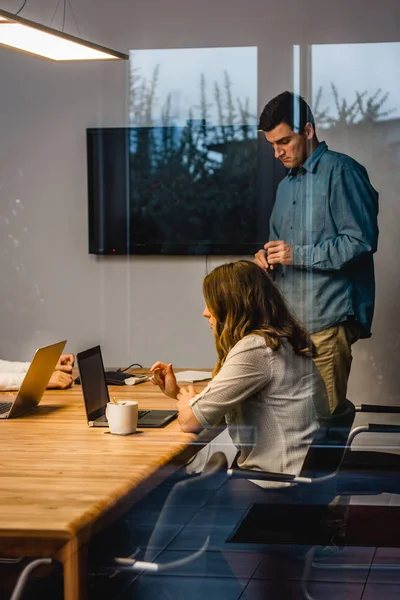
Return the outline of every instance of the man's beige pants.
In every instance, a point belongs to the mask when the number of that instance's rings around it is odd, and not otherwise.
[[[311,335],[316,351],[314,361],[325,383],[331,412],[332,413],[338,404],[346,399],[348,382],[352,360],[351,345],[359,339],[359,329],[354,323],[343,323]],[[329,506],[322,523],[324,528],[331,532],[333,538],[345,535],[345,529],[348,512],[349,496],[336,496]]]
[[[320,332],[310,335],[316,350],[316,354],[314,361],[325,383],[331,412],[335,409],[338,404],[346,399],[348,381],[351,367],[352,359],[351,345],[359,339],[359,330],[357,326],[349,321],[329,328]]]

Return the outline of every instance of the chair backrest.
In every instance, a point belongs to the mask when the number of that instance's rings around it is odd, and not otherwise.
[[[173,523],[176,513],[180,506],[190,505],[190,501],[199,493],[205,498],[212,496],[218,488],[222,486],[228,478],[227,470],[228,466],[227,459],[223,452],[215,452],[208,461],[200,475],[189,475],[182,480],[175,484],[169,493],[161,510],[146,549],[144,560],[149,561],[153,561],[162,548],[166,547],[170,540],[170,529],[168,526]]]
[[[337,406],[331,416],[320,421],[320,428],[317,432],[315,438],[308,451],[300,474],[301,476],[314,478],[334,473],[339,467],[347,449],[347,442],[355,417],[355,407],[348,399]]]

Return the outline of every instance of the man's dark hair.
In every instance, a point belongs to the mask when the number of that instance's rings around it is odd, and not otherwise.
[[[259,122],[259,129],[266,132],[270,131],[283,122],[290,126],[292,130],[299,132],[303,132],[306,123],[311,123],[315,128],[315,121],[311,109],[305,100],[300,96],[289,91],[285,91],[268,102],[262,111]]]

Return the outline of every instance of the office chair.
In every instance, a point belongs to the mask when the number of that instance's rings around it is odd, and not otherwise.
[[[262,479],[268,481],[286,482],[298,485],[311,485],[313,496],[317,501],[312,511],[312,518],[317,526],[327,505],[336,494],[335,474],[341,463],[349,434],[354,419],[355,409],[352,403],[348,401],[336,410],[334,415],[323,422],[314,441],[307,454],[301,474],[297,476],[277,473],[268,473],[238,469],[228,469],[226,455],[221,452],[214,453],[200,475],[189,475],[172,488],[163,506],[147,546],[144,562],[136,560],[135,555],[125,558],[115,558],[110,568],[113,572],[120,571],[140,571],[153,572],[173,569],[196,559],[208,548],[208,535],[199,551],[179,561],[165,564],[160,564],[153,561],[154,555],[167,545],[164,538],[164,525],[169,523],[179,504],[185,506],[185,498],[194,492],[208,489],[213,492],[220,488],[229,478]],[[282,495],[283,503],[286,496],[284,487]]]
[[[49,565],[53,563],[52,559],[48,558],[42,559],[36,559],[31,561],[24,567],[19,575],[13,590],[10,597],[10,600],[21,600],[26,585],[32,573],[39,567],[45,565]],[[15,564],[19,563],[22,559],[21,558],[15,559],[0,558],[0,564]]]
[[[368,425],[352,428],[357,408],[347,400],[336,408],[332,415],[324,419],[308,451],[299,475],[253,471],[236,468],[227,469],[227,459],[221,451],[213,455],[200,475],[190,475],[172,488],[161,511],[148,544],[144,561],[136,560],[137,550],[133,556],[115,558],[111,566],[104,568],[116,573],[122,571],[140,571],[149,573],[164,570],[172,570],[196,559],[208,548],[208,536],[200,549],[181,560],[165,564],[155,562],[154,558],[166,544],[163,539],[163,525],[170,523],[170,518],[177,510],[177,505],[185,505],[185,495],[209,487],[215,490],[222,486],[229,479],[242,479],[286,483],[290,486],[274,489],[274,493],[281,494],[282,501],[278,504],[268,504],[268,494],[270,490],[266,489],[265,523],[256,522],[255,535],[260,537],[251,542],[279,546],[280,550],[290,547],[289,554],[293,548],[303,555],[305,567],[301,584],[303,596],[306,600],[314,600],[307,590],[307,582],[310,571],[313,566],[313,559],[316,547],[329,544],[331,535],[321,527],[321,521],[327,507],[334,497],[344,492],[341,476],[343,467],[351,445],[357,435],[366,432],[400,432],[400,426]],[[285,505],[292,488],[298,488],[298,500],[295,504]],[[300,529],[290,528],[294,520],[301,525]],[[359,480],[357,493],[362,493]],[[349,460],[345,471],[349,473]],[[235,541],[234,533],[230,541]]]
[[[151,535],[147,543],[143,561],[136,558],[142,549],[137,547],[131,555],[113,558],[110,562],[102,556],[96,556],[92,574],[107,574],[110,578],[122,573],[142,572],[153,573],[164,571],[169,571],[190,563],[198,558],[207,550],[210,536],[206,535],[202,546],[195,552],[179,560],[167,563],[155,563],[156,556],[166,547],[169,542],[168,536],[165,538],[165,531],[174,519],[178,506],[185,506],[188,499],[198,492],[209,490],[210,496],[217,489],[224,484],[228,477],[228,465],[226,456],[220,452],[212,455],[201,473],[186,476],[172,487],[162,507]]]
[[[385,407],[366,405],[355,408],[349,400],[336,408],[333,414],[325,420],[307,454],[299,476],[229,469],[227,474],[231,478],[242,478],[254,480],[289,482],[305,492],[303,499],[307,502],[310,498],[313,502],[311,507],[303,504],[291,505],[285,510],[285,505],[266,504],[265,511],[268,515],[266,530],[260,522],[254,523],[252,534],[252,542],[275,544],[291,544],[305,547],[304,568],[301,583],[301,591],[305,600],[315,600],[308,591],[307,584],[312,568],[326,568],[324,564],[313,562],[317,547],[329,544],[330,533],[324,530],[321,518],[329,503],[336,495],[377,494],[385,492],[400,493],[399,475],[400,469],[400,456],[387,453],[368,451],[352,451],[350,448],[355,438],[362,433],[400,433],[400,425],[384,425],[371,423],[351,429],[356,412],[400,413],[400,407]],[[336,565],[331,568],[360,569],[360,565]],[[294,522],[301,524],[299,529],[287,530]],[[282,489],[282,502],[285,503],[285,489]],[[379,507],[384,511],[386,507]]]
[[[374,495],[385,493],[400,494],[400,455],[391,453],[348,449],[343,461],[338,479],[338,492],[341,496]],[[306,560],[303,575],[304,587],[312,569],[357,571],[382,570],[391,572],[400,570],[400,565],[392,564],[386,564],[380,567],[367,564],[343,563],[313,562],[313,553],[310,553]],[[400,433],[400,425],[387,425],[370,423],[366,425],[362,425],[352,430],[353,437],[363,433]],[[375,507],[365,506],[363,510],[365,519],[369,518],[368,513],[374,512],[373,517],[375,528],[384,532],[383,537],[388,537],[388,529],[384,521],[381,528],[379,518],[385,517],[384,513],[388,514],[388,506]],[[400,406],[361,405],[356,407],[356,412],[362,413],[389,414],[400,414]],[[397,547],[399,540],[398,535],[399,527],[394,528],[394,522],[389,530],[390,543]],[[305,596],[306,600],[314,600],[307,592]],[[365,536],[363,536],[362,545],[365,545]],[[349,517],[351,523],[352,516],[351,511]],[[379,546],[379,542],[373,545]],[[389,511],[393,510],[392,506]]]

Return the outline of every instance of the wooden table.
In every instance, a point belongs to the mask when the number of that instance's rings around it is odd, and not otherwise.
[[[87,546],[93,534],[121,516],[136,502],[181,465],[216,435],[219,431],[203,432],[198,436],[183,433],[176,420],[163,429],[143,429],[130,436],[111,435],[106,428],[88,428],[85,415],[81,387],[77,385],[70,390],[46,392],[38,408],[30,416],[0,421],[0,556],[26,556],[51,557],[62,562],[64,571],[64,600],[83,600],[87,595],[86,566]],[[139,400],[139,408],[175,408],[175,402],[167,398],[151,383],[134,386],[110,387],[110,396]]]

